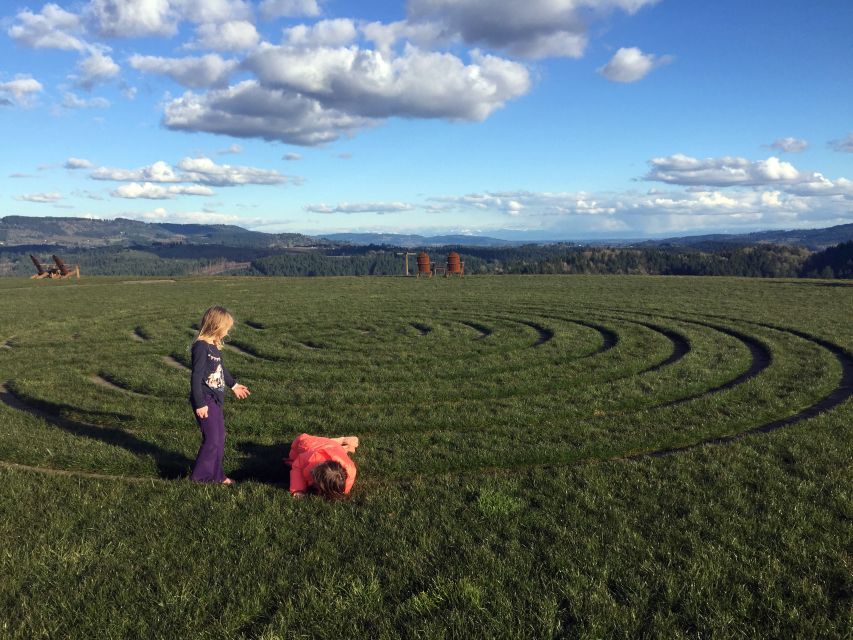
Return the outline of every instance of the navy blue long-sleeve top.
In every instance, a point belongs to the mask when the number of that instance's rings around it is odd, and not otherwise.
[[[221,406],[224,400],[224,391],[226,384],[230,389],[237,383],[228,370],[224,367],[220,350],[214,345],[198,339],[192,346],[192,367],[190,400],[194,410],[207,405],[207,395]]]

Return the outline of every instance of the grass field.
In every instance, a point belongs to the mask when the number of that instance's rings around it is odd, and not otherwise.
[[[853,397],[853,286],[836,282],[714,278],[486,276],[447,280],[390,278],[141,280],[86,278],[77,283],[0,279],[0,537],[0,637],[21,638],[374,638],[757,638],[850,638],[851,620]],[[226,473],[243,482],[234,488],[186,482],[200,439],[187,401],[189,344],[205,307],[224,303],[237,319],[224,354],[227,366],[254,394],[246,401],[226,401]],[[359,475],[351,501],[291,500],[281,462],[291,440],[301,432],[360,436]]]

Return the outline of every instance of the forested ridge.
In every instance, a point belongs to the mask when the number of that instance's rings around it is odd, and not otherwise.
[[[512,247],[467,247],[451,246],[428,249],[431,261],[442,267],[449,251],[459,251],[465,264],[465,274],[609,274],[853,278],[853,242],[846,242],[819,252],[812,252],[805,248],[766,244],[743,246],[722,245],[712,249],[677,247],[592,247],[561,244]],[[45,245],[0,248],[0,276],[29,276],[35,271],[28,255],[32,253],[47,264],[56,252],[69,264],[78,264],[85,275],[177,276],[181,275],[231,273],[244,275],[285,276],[398,275],[404,274],[403,249],[385,246],[340,246],[333,248],[270,248],[175,244],[169,245],[74,249]],[[409,267],[411,274],[416,268],[416,256],[410,252]]]

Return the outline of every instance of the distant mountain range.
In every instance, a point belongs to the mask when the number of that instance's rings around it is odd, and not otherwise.
[[[322,237],[335,242],[363,245],[387,245],[405,248],[452,245],[485,247],[498,246],[519,246],[526,243],[522,241],[505,240],[486,236],[456,235],[425,236],[409,234],[350,233],[335,233],[333,234],[326,234]]]
[[[74,248],[90,248],[107,246],[169,244],[203,244],[274,249],[298,246],[310,246],[317,243],[317,239],[300,234],[271,234],[249,230],[233,225],[176,224],[170,223],[149,223],[123,218],[108,220],[66,217],[41,217],[7,216],[0,219],[0,245],[10,246],[29,245],[56,245]]]
[[[805,247],[814,250],[821,250],[845,242],[853,240],[853,224],[846,224],[820,229],[776,230],[739,234],[714,234],[678,237],[632,243],[636,246],[648,246],[657,247],[674,246],[702,248],[710,248],[726,245],[773,244]]]
[[[194,245],[212,245],[275,250],[299,247],[328,248],[338,245],[384,245],[403,248],[442,246],[493,247],[510,247],[528,244],[557,244],[568,240],[538,241],[507,240],[493,237],[456,234],[429,236],[411,234],[349,233],[336,233],[315,237],[294,233],[267,233],[249,230],[235,225],[217,225],[146,222],[122,218],[106,220],[66,217],[41,217],[7,216],[0,219],[0,247],[35,245],[53,245],[74,248],[92,248],[109,246]],[[853,223],[820,229],[762,231],[742,234],[713,234],[649,240],[601,239],[585,241],[571,241],[571,244],[649,247],[685,247],[699,249],[712,249],[727,245],[778,244],[805,247],[816,251],[853,239]]]

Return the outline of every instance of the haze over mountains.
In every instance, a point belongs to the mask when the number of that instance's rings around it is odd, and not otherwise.
[[[87,218],[7,216],[0,219],[0,246],[52,245],[76,248],[163,244],[197,244],[278,249],[297,247],[314,247],[346,244],[357,245],[386,245],[404,248],[442,246],[496,247],[519,246],[525,244],[543,244],[566,243],[587,245],[640,246],[656,247],[665,246],[698,247],[716,245],[780,244],[818,250],[844,242],[853,240],[853,223],[818,229],[772,230],[742,234],[713,234],[646,240],[615,239],[577,240],[570,238],[550,240],[508,240],[494,237],[456,234],[427,236],[413,234],[351,233],[335,233],[317,237],[294,233],[267,233],[250,230],[234,225],[185,224],[148,222],[122,218],[104,220]]]

